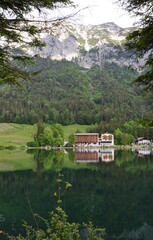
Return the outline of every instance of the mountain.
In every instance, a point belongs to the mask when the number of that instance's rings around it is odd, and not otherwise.
[[[54,35],[47,32],[40,34],[40,38],[46,43],[45,47],[39,49],[33,48],[30,49],[23,46],[23,50],[31,55],[38,54],[42,57],[48,57],[54,60],[60,60],[65,59],[77,63],[81,66],[89,69],[92,65],[96,64],[100,66],[106,62],[112,62],[116,63],[121,66],[126,65],[130,65],[133,58],[133,51],[127,51],[124,46],[125,40],[126,35],[127,36],[128,32],[132,30],[132,28],[122,28],[118,26],[112,22],[99,25],[85,25],[65,23],[58,28],[54,33]]]
[[[124,29],[119,27],[113,23],[108,23],[95,26],[72,25],[67,23],[62,26],[52,35],[47,32],[40,34],[41,40],[46,42],[46,46],[41,49],[22,47],[22,51],[15,51],[16,54],[23,54],[23,51],[29,55],[40,54],[35,58],[35,63],[27,66],[25,70],[32,73],[37,71],[37,74],[32,76],[29,82],[22,82],[23,90],[10,86],[2,86],[0,89],[0,122],[35,123],[40,119],[48,123],[60,123],[65,125],[74,123],[83,124],[91,124],[102,123],[105,131],[112,131],[121,126],[127,121],[145,118],[153,118],[152,107],[152,96],[148,99],[142,97],[140,93],[141,89],[131,83],[138,74],[137,71],[128,68],[128,65],[132,63],[133,57],[132,52],[127,51],[124,46],[125,41],[125,37],[131,29]]]

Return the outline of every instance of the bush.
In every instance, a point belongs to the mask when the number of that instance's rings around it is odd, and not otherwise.
[[[10,236],[2,232],[1,235],[5,235],[6,239],[15,240],[81,240],[79,239],[88,240],[104,240],[105,230],[100,228],[95,228],[91,222],[87,224],[83,224],[83,228],[80,234],[80,225],[76,223],[69,223],[67,214],[65,212],[59,205],[54,211],[50,213],[50,217],[48,221],[38,216],[37,217],[44,222],[45,226],[45,229],[40,229],[39,226],[35,229],[25,223],[24,222],[25,234],[24,236],[20,234],[17,236]]]
[[[38,147],[38,143],[35,141],[29,141],[31,142],[27,142],[27,147]]]
[[[105,230],[100,228],[95,228],[91,222],[84,224],[81,228],[80,224],[76,223],[70,223],[68,220],[68,216],[62,208],[61,205],[62,201],[61,199],[61,195],[63,195],[68,188],[72,186],[69,182],[64,182],[63,179],[64,175],[60,173],[60,171],[57,172],[58,176],[57,177],[58,191],[54,193],[54,195],[57,199],[57,206],[50,214],[48,219],[43,218],[38,215],[34,215],[35,221],[37,228],[35,229],[31,226],[30,226],[26,223],[25,222],[23,226],[25,229],[25,234],[23,235],[20,234],[16,236],[11,236],[7,234],[2,231],[0,231],[0,235],[5,237],[1,238],[3,239],[10,240],[78,240],[82,239],[83,240],[104,240]],[[40,220],[42,222],[44,227],[43,229],[39,227]]]

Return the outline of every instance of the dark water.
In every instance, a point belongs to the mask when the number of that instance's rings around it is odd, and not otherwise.
[[[69,217],[69,221],[80,222],[88,222],[90,219],[95,225],[106,229],[107,235],[107,239],[144,240],[153,240],[153,151],[145,149],[139,151],[114,150],[109,149],[102,151],[76,151],[78,152],[69,151],[65,152],[61,151],[36,151],[28,152],[30,158],[32,157],[36,168],[27,170],[10,171],[0,172],[0,229],[4,230],[7,232],[15,234],[22,230],[22,219],[35,226],[35,222],[33,214],[37,213],[44,217],[48,217],[48,212],[52,210],[56,205],[56,199],[53,195],[57,190],[57,175],[59,171],[64,175],[63,185],[65,180],[73,185],[62,195],[62,205]],[[64,190],[64,186],[61,186],[61,195]]]

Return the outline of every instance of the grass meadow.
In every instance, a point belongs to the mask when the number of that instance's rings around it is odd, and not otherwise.
[[[36,134],[37,129],[37,125],[16,124],[14,123],[0,123],[0,146],[7,147],[20,147],[25,146],[27,142],[32,141],[33,141],[34,135],[35,134]],[[67,141],[69,136],[69,135],[73,134],[78,130],[81,132],[86,132],[87,127],[90,127],[87,125],[81,125],[75,124],[73,125],[63,126],[64,136],[64,140]]]
[[[32,141],[35,133],[36,133],[36,125],[17,124],[11,123],[0,123],[0,146],[5,146],[3,147],[10,146],[14,146],[16,147],[21,146],[25,146],[28,141]]]

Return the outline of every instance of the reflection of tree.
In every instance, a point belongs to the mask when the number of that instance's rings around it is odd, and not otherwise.
[[[37,152],[37,159],[41,173],[29,171],[0,173],[0,199],[1,213],[7,222],[0,223],[0,228],[9,231],[13,221],[16,228],[19,228],[19,222],[24,218],[29,223],[33,225],[34,223],[26,198],[25,191],[32,207],[33,212],[45,217],[48,216],[48,211],[54,208],[56,200],[53,196],[57,189],[57,173],[64,174],[64,182],[71,183],[72,187],[63,195],[64,190],[66,186],[62,185],[61,194],[62,206],[68,215],[71,221],[78,222],[86,222],[90,220],[97,226],[105,227],[109,235],[115,234],[119,236],[125,228],[128,231],[139,228],[145,222],[153,227],[153,220],[152,216],[153,208],[152,167],[153,165],[152,156],[145,158],[139,158],[131,153],[116,152],[116,160],[112,163],[101,163],[96,165],[95,170],[89,164],[84,168],[76,170],[65,168],[63,154],[57,151],[40,151],[40,153]],[[130,162],[130,156],[134,156],[132,160]],[[124,157],[123,161],[120,160]]]
[[[73,176],[72,187],[65,197],[65,202],[66,212],[71,216],[71,220],[74,219],[77,221],[87,221],[87,219],[91,219],[96,225],[105,227],[109,233],[119,233],[126,229],[131,229],[136,228],[140,226],[145,222],[153,226],[153,222],[151,214],[153,209],[152,197],[153,197],[152,189],[150,188],[152,185],[152,172],[148,176],[146,172],[142,174],[139,172],[134,174],[124,171],[123,168],[119,168],[114,165],[108,165],[104,164],[105,170],[101,168],[101,171],[79,170],[81,171],[72,172]],[[65,176],[65,170],[64,173]]]
[[[28,202],[29,200],[33,213],[37,213],[42,216],[47,216],[48,211],[52,209],[55,205],[55,202],[53,198],[53,194],[55,190],[55,175],[48,172],[40,174],[32,171],[19,171],[13,172],[0,173],[0,189],[1,193],[0,198],[1,213],[5,219],[4,223],[0,222],[0,227],[3,231],[4,228],[7,232],[17,233],[15,229],[21,229],[22,220],[26,221],[30,224],[35,226],[35,222],[30,210]],[[26,200],[28,196],[28,201]],[[12,228],[13,224],[15,226]]]
[[[115,159],[116,165],[121,167],[126,171],[133,173],[139,173],[143,171],[145,172],[146,170],[149,171],[153,170],[153,166],[152,157],[153,156],[150,151],[150,154],[145,156],[144,154],[143,158],[138,155],[137,151],[136,151],[133,153],[130,149],[129,151],[125,150],[118,150]]]
[[[115,158],[117,166],[119,166],[123,164],[124,165],[128,163],[126,162],[132,162],[135,158],[136,157],[131,150],[127,151],[129,150],[118,150],[116,153],[116,158]]]
[[[37,160],[37,171],[42,171],[46,170],[51,169],[55,171],[60,171],[62,169],[64,161],[64,152],[59,150],[55,151],[46,151],[42,150],[38,149],[40,150],[35,151],[34,158],[36,162]]]
[[[43,162],[44,160],[43,161],[44,157],[45,154],[44,153],[45,151],[40,150],[36,150],[34,154],[34,159],[37,163],[37,172],[40,172],[44,170]]]
[[[117,240],[125,240],[123,239],[130,240],[142,240],[140,239],[152,240],[153,238],[153,227],[149,225],[146,223],[143,224],[143,225],[136,229],[131,230],[133,231],[128,231],[126,230],[118,236],[114,238]]]
[[[56,171],[56,172],[61,170],[63,166],[64,160],[64,152],[62,151],[56,151],[53,159],[53,165],[52,166],[54,171]]]
[[[38,172],[42,172],[46,170],[52,170],[57,172],[62,170],[62,169],[66,167],[75,168],[76,166],[80,168],[96,169],[101,171],[105,171],[105,167],[106,169],[108,162],[106,165],[100,161],[99,164],[89,165],[91,164],[77,165],[78,164],[74,162],[74,152],[71,150],[67,152],[67,154],[63,153],[65,152],[61,150],[51,150],[47,151],[39,149],[34,151],[34,159],[37,163],[37,170]],[[143,159],[139,157],[136,153],[137,152],[133,152],[130,150],[115,150],[115,159],[114,163],[112,163],[112,165],[116,165],[117,167],[121,167],[125,170],[127,171],[134,172],[145,170],[152,170],[153,168],[153,164],[151,160],[152,158],[152,154],[145,156]],[[109,163],[109,167],[110,165],[111,163]]]

